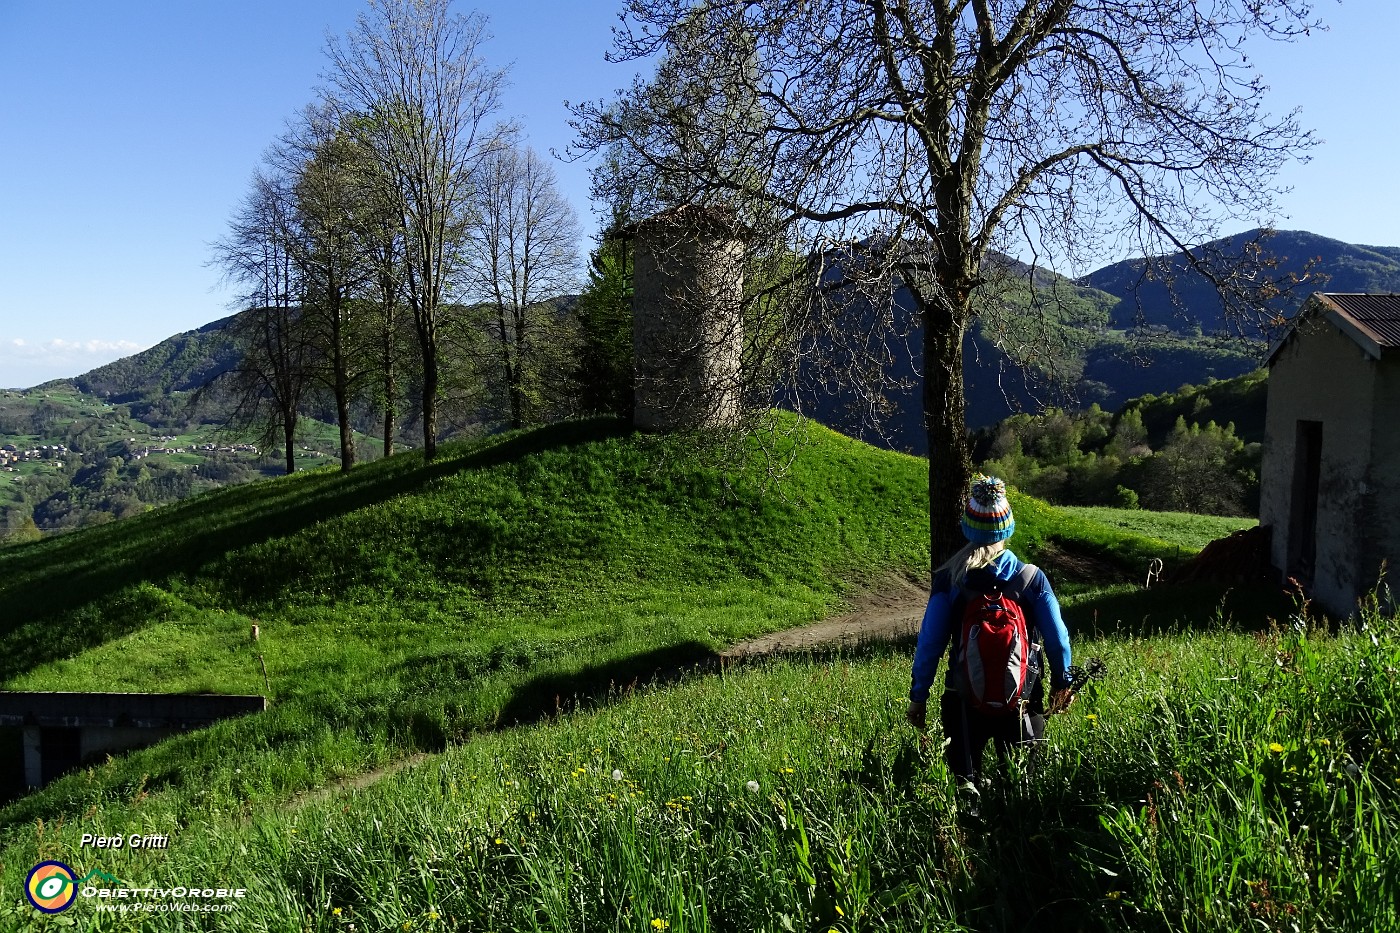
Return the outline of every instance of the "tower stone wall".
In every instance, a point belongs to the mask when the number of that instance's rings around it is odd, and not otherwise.
[[[718,209],[687,205],[665,211],[636,225],[634,229],[633,329],[635,368],[635,426],[648,431],[684,431],[734,427],[742,414],[741,374],[744,232],[731,216]]]

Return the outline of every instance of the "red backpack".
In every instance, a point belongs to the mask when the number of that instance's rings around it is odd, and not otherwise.
[[[1024,611],[1019,601],[1037,573],[1037,568],[1028,564],[1010,581],[998,581],[998,589],[988,592],[964,591],[956,602],[962,605],[954,667],[958,690],[971,706],[983,714],[1008,715],[1018,712],[1020,700],[1033,688],[1038,665],[1032,660],[1036,649],[1032,642]]]

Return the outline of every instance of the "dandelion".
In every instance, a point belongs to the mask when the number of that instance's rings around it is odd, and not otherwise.
[[[623,778],[623,772],[619,769],[614,769],[612,773],[612,779],[616,782],[620,782]]]
[[[1119,890],[1115,890],[1107,893],[1107,897],[1112,900],[1118,900],[1122,898],[1125,892]]]
[[[1088,713],[1085,718],[1092,724],[1097,724],[1098,719],[1097,715],[1093,713]]]
[[[436,920],[440,917],[436,911],[430,911],[427,917],[431,920]]]
[[[1269,752],[1276,754],[1282,754],[1285,750],[1283,745],[1277,742],[1269,744]]]
[[[760,787],[759,783],[754,780],[749,780],[746,785],[746,788],[752,793],[756,793],[759,791]]]
[[[789,767],[781,768],[781,772],[787,774],[794,774],[795,772],[793,768]]]
[[[332,908],[332,916],[340,916],[342,913],[342,908],[338,907]]]
[[[663,931],[669,928],[669,922],[659,918],[654,918],[651,922],[652,928],[659,931]]]
[[[494,840],[494,844],[498,845],[502,845],[503,841],[500,837],[496,837]]]

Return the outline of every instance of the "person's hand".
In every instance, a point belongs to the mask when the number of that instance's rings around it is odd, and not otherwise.
[[[1071,688],[1067,687],[1053,691],[1050,698],[1050,702],[1048,712],[1053,714],[1066,711],[1073,703],[1075,695]]]
[[[916,728],[922,730],[926,728],[926,721],[927,717],[926,708],[926,703],[911,701],[906,712],[906,719]]]

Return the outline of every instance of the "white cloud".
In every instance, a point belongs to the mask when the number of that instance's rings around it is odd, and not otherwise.
[[[41,341],[33,341],[18,337],[0,337],[0,387],[13,388],[32,386],[54,379],[74,377],[102,365],[143,350],[145,346],[129,340],[105,340],[99,339],[77,340],[57,338]]]
[[[105,357],[108,361],[146,349],[140,344],[126,340],[69,340],[57,338],[37,343],[32,343],[22,338],[13,338],[0,344],[0,358],[7,357],[36,361],[54,361],[84,360],[96,357]]]

